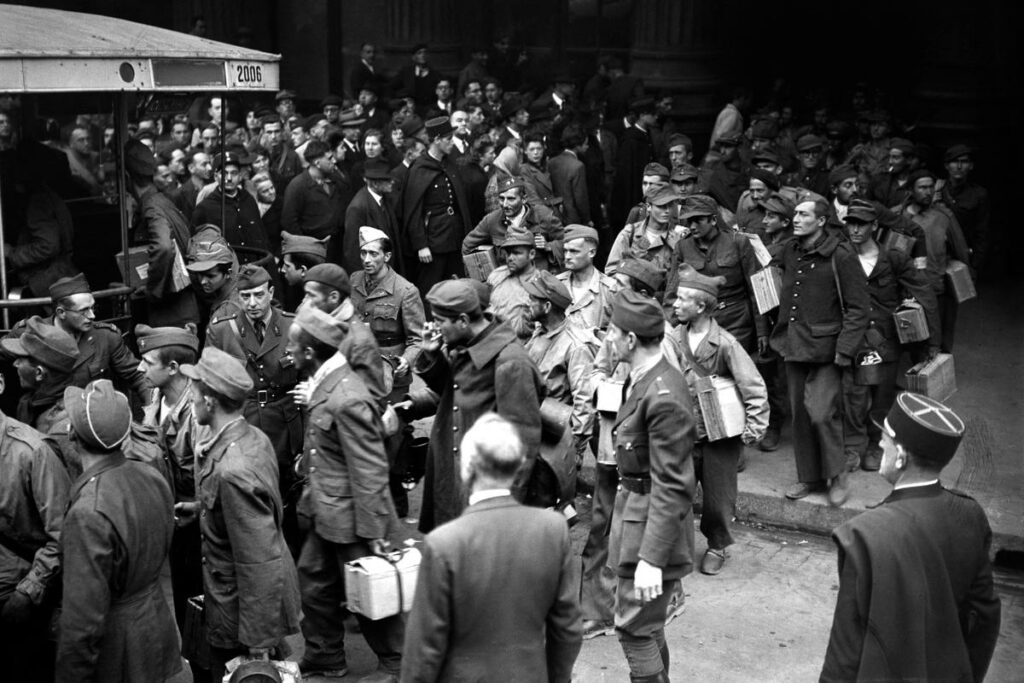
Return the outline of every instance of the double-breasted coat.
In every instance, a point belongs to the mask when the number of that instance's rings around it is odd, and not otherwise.
[[[146,286],[146,295],[149,311],[149,323],[154,326],[181,326],[188,322],[195,322],[199,314],[199,306],[193,289],[189,286],[177,291],[173,279],[174,264],[179,254],[183,257],[187,253],[191,234],[188,219],[170,199],[153,187],[147,187],[139,195],[141,223],[136,230],[134,241],[139,245],[145,245],[147,249],[148,271]],[[185,187],[194,188],[194,184],[190,182]]]

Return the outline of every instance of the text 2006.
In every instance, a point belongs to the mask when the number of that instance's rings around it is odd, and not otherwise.
[[[258,83],[262,82],[262,70],[260,66],[256,65],[236,65],[237,73],[237,81],[240,83]]]

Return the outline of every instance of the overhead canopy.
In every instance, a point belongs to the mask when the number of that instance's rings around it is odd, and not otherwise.
[[[178,32],[120,19],[76,12],[12,5],[0,5],[0,92],[23,93],[110,91],[132,90],[145,91],[186,91],[275,90],[279,88],[279,55],[247,49]]]

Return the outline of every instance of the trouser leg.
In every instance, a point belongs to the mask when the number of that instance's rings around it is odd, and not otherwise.
[[[345,663],[343,618],[346,613],[342,606],[345,599],[342,566],[332,544],[324,540],[314,531],[310,531],[306,536],[297,567],[301,594],[303,615],[301,626],[306,648],[304,658],[308,663],[323,666],[342,667]]]
[[[865,454],[868,443],[868,433],[869,413],[872,403],[872,395],[874,387],[859,385],[854,381],[854,373],[851,368],[842,372],[843,402],[843,422],[844,450],[847,459],[851,461],[860,462]]]
[[[611,621],[613,614],[613,596],[615,584],[615,578],[611,569],[606,566],[608,554],[608,541],[618,479],[618,473],[615,465],[597,463],[595,471],[595,484],[593,498],[591,527],[582,555],[583,571],[581,593],[581,603],[583,618],[587,620]]]
[[[883,364],[881,382],[876,386],[872,387],[871,404],[866,424],[867,442],[867,449],[880,449],[881,430],[875,425],[875,421],[883,421],[893,405],[897,391],[896,383],[898,374],[898,363],[892,362]]]
[[[707,538],[709,549],[721,550],[734,542],[730,532],[731,521],[734,514],[737,495],[737,466],[743,447],[742,440],[738,437],[717,441],[700,443],[695,450],[695,466],[700,459],[699,471],[703,492],[703,503],[700,526],[700,531]]]
[[[631,679],[639,681],[660,681],[667,680],[666,662],[662,654],[664,643],[664,623],[670,596],[678,587],[679,579],[664,580],[661,596],[643,604],[636,598],[634,580],[630,577],[617,577],[615,596],[615,627],[630,670]]]
[[[842,404],[842,381],[839,367],[831,363],[812,365],[804,385],[804,400],[817,448],[821,479],[831,479],[845,470],[845,457],[843,445]]]
[[[765,383],[770,411],[768,429],[781,430],[787,411],[786,407],[787,399],[784,367],[778,357],[773,357],[761,362],[757,363],[756,367]]]
[[[941,351],[945,353],[952,353],[958,315],[958,309],[959,305],[955,297],[951,292],[947,291],[942,294],[938,295],[938,304],[940,317],[941,331]]]
[[[790,402],[790,413],[792,417],[794,457],[798,481],[810,484],[819,483],[822,478],[817,446],[804,399],[805,387],[809,365],[804,363],[786,362],[785,366]]]

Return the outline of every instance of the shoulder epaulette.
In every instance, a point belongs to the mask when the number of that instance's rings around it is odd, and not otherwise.
[[[655,383],[657,386],[657,395],[670,395],[671,391],[669,389],[664,383],[661,377],[659,376],[655,378]]]
[[[211,317],[210,323],[211,325],[229,321],[237,319],[238,315],[237,311],[233,312],[214,317]]]

